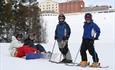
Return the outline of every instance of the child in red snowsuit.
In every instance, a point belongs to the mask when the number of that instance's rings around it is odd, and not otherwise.
[[[30,47],[27,45],[23,45],[22,47],[16,48],[15,56],[17,57],[21,57],[20,58],[24,56],[26,56],[26,54],[33,53],[40,53],[37,49]]]

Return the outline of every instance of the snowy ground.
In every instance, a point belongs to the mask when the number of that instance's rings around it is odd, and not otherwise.
[[[65,66],[64,64],[54,64],[47,61],[49,60],[43,59],[28,60],[12,57],[10,56],[8,51],[9,45],[10,44],[2,43],[0,45],[0,70],[115,70],[115,52],[114,46],[115,47],[114,39],[115,19],[115,13],[93,13],[94,22],[96,22],[99,26],[101,29],[101,33],[100,40],[96,41],[95,43],[95,47],[100,59],[101,64],[104,66],[109,65],[109,68],[104,69],[88,68],[90,67],[85,68],[77,67],[76,66],[72,67]],[[81,43],[81,39],[83,30],[84,14],[83,12],[82,14],[74,15],[66,15],[66,20],[69,25],[70,25],[72,33],[69,41],[69,47],[72,54],[73,61],[75,58],[75,56],[79,48]],[[43,44],[47,51],[48,49],[50,52],[53,46],[54,40],[54,33],[57,22],[58,22],[57,17],[58,16],[44,16],[45,23],[47,23],[47,44]],[[56,42],[55,51],[54,53],[59,53],[58,47]],[[92,61],[92,59],[88,52],[88,58],[91,63]],[[79,54],[76,62],[80,62],[80,56]]]

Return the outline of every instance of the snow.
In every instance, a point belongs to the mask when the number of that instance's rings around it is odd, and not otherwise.
[[[109,65],[109,68],[102,69],[98,68],[90,68],[88,67],[84,68],[73,66],[67,66],[63,64],[56,64],[48,62],[48,60],[47,59],[43,59],[27,60],[19,58],[13,57],[12,58],[9,54],[8,47],[9,49],[9,44],[5,43],[1,43],[0,46],[0,70],[42,70],[40,69],[45,70],[115,70],[115,56],[114,51],[115,51],[114,47],[115,47],[114,39],[115,19],[115,12],[113,13],[92,13],[93,15],[94,22],[98,24],[101,29],[101,33],[100,37],[98,41],[95,41],[95,47],[100,59],[100,61],[103,67],[104,66]],[[66,22],[70,25],[72,33],[71,32],[71,36],[69,40],[69,48],[72,55],[73,60],[74,60],[77,52],[80,47],[82,38],[83,28],[84,17],[84,13],[80,13],[76,15],[66,15]],[[53,47],[54,42],[55,42],[54,38],[54,34],[55,28],[58,22],[58,20],[57,16],[43,16],[45,22],[43,23],[47,23],[47,43],[45,44],[43,44],[46,50],[47,50],[51,51]],[[57,42],[55,45],[54,53],[60,53],[58,49]],[[88,56],[89,62],[92,62],[92,57],[91,57],[88,52]],[[79,54],[76,61],[77,63],[80,62],[80,54]],[[59,60],[59,58],[56,59]]]

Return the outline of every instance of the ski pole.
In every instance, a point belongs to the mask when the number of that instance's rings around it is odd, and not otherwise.
[[[79,51],[80,53],[80,48],[79,48],[76,54],[76,55],[75,59],[73,63],[75,64],[76,61],[78,57]]]
[[[50,62],[53,54],[53,52],[55,47],[56,41],[56,39],[53,45],[52,52],[51,50],[51,55],[49,59]]]

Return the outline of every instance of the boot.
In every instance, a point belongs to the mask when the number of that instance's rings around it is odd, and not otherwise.
[[[64,60],[60,61],[60,63],[65,63],[66,61],[66,59],[62,59]]]
[[[62,59],[64,60],[60,61],[60,63],[72,63],[72,60]]]
[[[89,65],[90,63],[86,61],[81,61],[78,65],[78,66],[85,67]]]
[[[89,66],[92,67],[99,67],[100,65],[100,63],[98,62],[94,62]]]
[[[66,60],[65,63],[72,63],[72,60]]]

